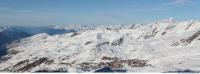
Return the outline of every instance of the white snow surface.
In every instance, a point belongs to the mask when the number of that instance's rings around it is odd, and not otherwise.
[[[66,68],[70,72],[78,72],[77,64],[85,62],[92,62],[97,63],[101,61],[101,57],[105,56],[122,58],[123,59],[140,59],[149,60],[146,62],[152,66],[138,67],[124,67],[129,72],[166,72],[171,71],[184,70],[188,69],[194,71],[200,71],[200,63],[199,65],[200,59],[200,39],[199,41],[200,36],[191,41],[191,43],[187,45],[181,45],[173,46],[174,42],[179,42],[183,39],[187,39],[193,35],[200,30],[200,21],[188,21],[178,22],[172,19],[167,19],[169,20],[160,21],[149,24],[145,26],[138,26],[135,28],[129,28],[133,26],[132,25],[128,28],[112,29],[96,29],[98,28],[88,30],[80,31],[76,33],[68,33],[60,35],[55,35],[51,36],[47,34],[43,33],[41,34],[35,35],[31,37],[23,39],[18,43],[14,43],[8,46],[9,50],[22,51],[16,54],[6,55],[11,58],[7,60],[0,63],[0,70],[2,70],[12,66],[19,62],[27,59],[31,60],[35,60],[37,58],[47,57],[54,60],[54,64],[48,65],[43,64],[34,68],[29,72],[34,72],[35,70],[50,69],[50,70],[62,68]],[[59,65],[59,63],[68,63],[76,61],[76,64],[71,67],[62,65]],[[124,40],[118,45],[114,46],[112,44],[121,38]],[[62,60],[62,59],[67,57],[67,59]]]

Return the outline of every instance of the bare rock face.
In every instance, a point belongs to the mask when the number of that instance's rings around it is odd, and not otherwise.
[[[70,36],[73,37],[79,35],[79,33],[75,32]]]
[[[39,58],[39,59],[33,62],[32,63],[29,59],[22,61],[18,62],[18,63],[11,67],[9,67],[3,70],[3,71],[16,72],[25,72],[29,71],[38,66],[42,64],[43,63],[48,65],[53,63],[53,60],[48,60],[48,58],[46,57],[42,57],[44,58]]]
[[[147,39],[149,39],[156,36],[158,32],[157,29],[158,28],[154,28],[151,32],[144,33],[142,36],[142,38]]]
[[[142,67],[147,66],[147,60],[133,59],[127,59],[123,60],[119,58],[115,57],[112,57],[114,58],[103,56],[105,57],[100,58],[103,60],[108,60],[111,62],[100,62],[100,64],[98,65],[103,66],[107,66],[113,68],[120,68],[124,67],[125,63],[126,64],[131,67]]]
[[[197,31],[196,33],[189,37],[190,38],[180,40],[180,42],[176,42],[173,44],[171,45],[175,46],[180,45],[180,44],[184,46],[188,45],[189,44],[198,37],[199,37],[200,33],[200,31]]]
[[[121,45],[123,41],[124,38],[122,37],[112,43],[110,44],[113,46]]]
[[[115,57],[107,57],[105,56],[101,58],[102,60],[102,62],[97,63],[89,62],[85,62],[78,64],[79,68],[84,71],[89,72],[93,70],[97,70],[101,68],[108,67],[112,69],[119,69],[119,70],[125,67],[125,65],[127,65],[131,67],[143,67],[148,66],[147,64],[147,60],[132,59],[129,59],[123,60],[119,58]]]
[[[200,33],[200,31],[197,31],[197,32],[184,41],[183,42],[184,45],[188,45],[189,44],[198,37],[199,37]]]

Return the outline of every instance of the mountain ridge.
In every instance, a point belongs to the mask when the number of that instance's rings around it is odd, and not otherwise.
[[[144,26],[140,26],[136,28],[131,28],[132,26],[127,27],[107,28],[101,28],[89,29],[80,30],[76,32],[72,32],[58,35],[49,35],[45,33],[34,35],[34,36],[22,39],[19,42],[13,43],[7,46],[9,50],[9,54],[5,56],[6,60],[1,62],[0,70],[7,72],[27,72],[48,71],[52,71],[83,72],[94,72],[99,69],[107,66],[112,69],[116,69],[127,70],[127,72],[168,72],[172,71],[183,70],[200,71],[199,68],[198,63],[200,60],[198,58],[200,54],[198,53],[200,46],[199,48],[200,39],[199,35],[200,23],[199,21],[190,21],[176,22],[172,19],[156,22],[149,25]]]

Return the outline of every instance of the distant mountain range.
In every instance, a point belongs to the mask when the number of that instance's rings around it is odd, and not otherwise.
[[[60,26],[53,27],[52,29],[45,29],[41,28],[41,30],[45,30],[45,32],[31,32],[26,33],[22,32],[25,38],[15,41],[10,44],[6,46],[8,54],[4,55],[1,59],[0,66],[0,71],[3,72],[200,72],[199,59],[200,55],[199,51],[200,47],[200,21],[185,21],[179,22],[171,18],[165,20],[157,21],[146,25],[134,24],[130,25],[108,26],[93,26],[95,27],[73,25]],[[30,33],[35,35],[28,37]]]

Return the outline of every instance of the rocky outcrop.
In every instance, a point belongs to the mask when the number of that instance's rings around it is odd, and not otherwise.
[[[148,66],[147,63],[147,61],[145,60],[133,59],[129,59],[123,60],[119,58],[115,57],[107,57],[105,56],[101,58],[103,61],[98,63],[89,62],[85,62],[78,64],[79,68],[83,71],[90,72],[88,71],[96,70],[100,68],[108,67],[112,69],[119,69],[119,70],[124,68],[126,64],[127,65],[130,67],[143,67]]]
[[[122,36],[121,38],[120,38],[110,44],[113,46],[121,45],[124,39]]]
[[[116,60],[109,62],[101,62],[100,61],[99,66],[108,66],[112,68],[119,68],[117,69],[122,68],[123,68],[125,64],[131,67],[142,67],[147,66],[147,62],[146,64],[147,61],[146,60],[132,59],[128,59],[126,60]]]
[[[139,38],[148,39],[149,39],[156,36],[158,32],[157,29],[158,28],[154,28],[152,31],[143,33],[142,34]]]
[[[34,68],[44,63],[45,64],[49,65],[53,63],[53,60],[50,60],[46,57],[42,57],[44,58],[41,58],[33,62],[32,63],[29,59],[22,61],[21,61],[15,64],[14,66],[10,67],[7,68],[2,71],[16,72],[25,72],[29,71]]]
[[[78,64],[79,68],[83,71],[87,72],[100,68],[97,63],[88,62],[85,62]]]
[[[73,37],[79,35],[79,33],[75,32],[69,37]]]
[[[119,58],[115,57],[108,57],[104,56],[100,59],[105,60],[117,60]]]
[[[34,72],[37,73],[59,73],[57,72],[62,73],[67,73],[68,71],[64,69],[52,70],[47,70],[43,69],[45,70],[38,70]]]
[[[94,42],[90,41],[88,42],[86,42],[85,45],[87,45]]]
[[[200,33],[200,31],[197,31],[197,32],[188,38],[187,39],[183,39],[178,42],[173,43],[172,45],[175,46],[180,45],[180,44],[184,46],[188,45],[189,44],[198,37],[199,37]]]

